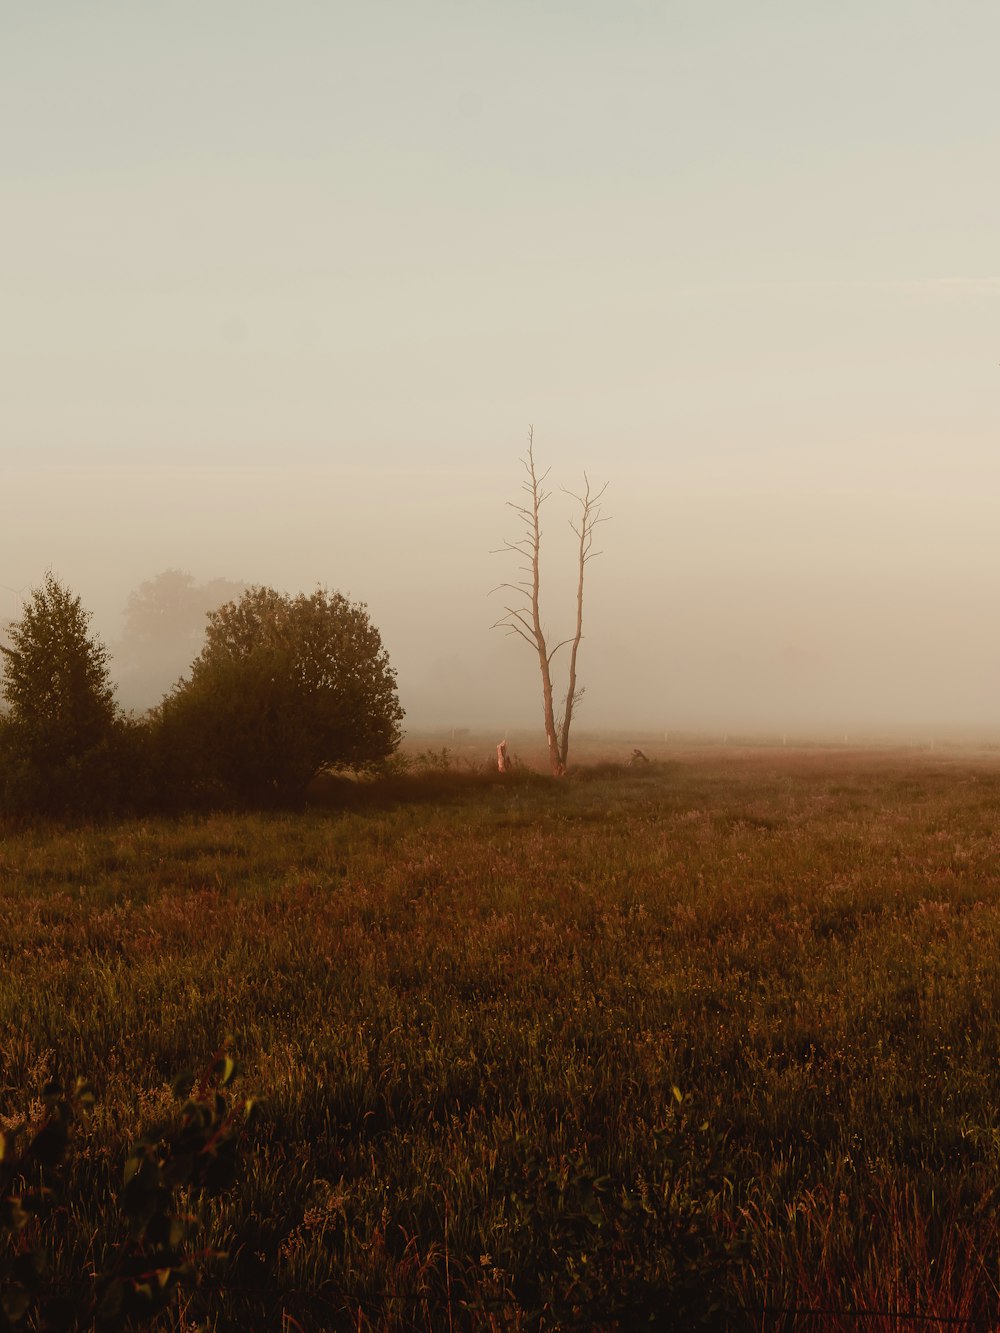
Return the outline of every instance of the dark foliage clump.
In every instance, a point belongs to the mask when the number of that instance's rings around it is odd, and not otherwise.
[[[184,1073],[173,1082],[179,1108],[168,1122],[151,1128],[129,1150],[117,1199],[124,1223],[122,1239],[94,1237],[94,1252],[106,1251],[108,1258],[98,1271],[60,1273],[56,1282],[52,1271],[65,1224],[64,1178],[72,1157],[74,1124],[87,1115],[95,1100],[91,1085],[81,1080],[69,1092],[55,1079],[42,1088],[40,1119],[0,1132],[0,1333],[30,1328],[43,1330],[122,1329],[150,1323],[172,1302],[179,1289],[196,1281],[201,1268],[222,1254],[199,1245],[198,1201],[229,1188],[236,1178],[240,1140],[256,1106],[253,1100],[238,1104],[228,1093],[237,1068],[225,1050],[220,1050],[199,1077]]]
[[[351,604],[340,594],[321,590],[292,597],[264,587],[256,587],[209,615],[205,644],[189,675],[160,706],[156,730],[161,766],[174,792],[209,800],[261,806],[299,802],[316,773],[329,766],[363,767],[384,760],[398,745],[402,715],[394,675],[379,634],[362,604]]]
[[[9,643],[1,646],[3,670],[0,691],[7,709],[0,721],[0,808],[12,813],[103,814],[133,802],[145,749],[142,728],[125,718],[115,702],[107,648],[89,630],[90,612],[49,572],[41,586],[33,590],[20,618],[7,628]]]

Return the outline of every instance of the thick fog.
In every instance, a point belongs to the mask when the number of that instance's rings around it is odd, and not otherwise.
[[[994,68],[1000,10],[903,2],[754,13],[742,5],[434,4],[82,7],[60,2],[0,17],[0,106],[7,129],[1,190],[0,621],[49,568],[80,595],[114,654],[123,703],[152,705],[197,651],[197,632],[179,614],[175,641],[135,621],[141,586],[169,572],[189,613],[256,582],[295,592],[323,584],[367,603],[396,667],[408,727],[516,728],[539,721],[538,668],[526,644],[495,629],[517,561],[495,551],[514,537],[528,423],[552,493],[543,510],[542,607],[554,643],[572,628],[575,591],[573,500],[584,472],[607,487],[597,558],[587,569],[580,728],[835,736],[1000,736],[1000,180]]]

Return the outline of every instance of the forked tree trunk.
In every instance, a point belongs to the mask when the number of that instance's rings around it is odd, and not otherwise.
[[[592,494],[586,473],[584,494],[572,497],[582,506],[579,524],[570,523],[578,538],[578,577],[575,633],[548,650],[540,612],[540,554],[541,542],[540,509],[549,494],[542,487],[548,473],[538,474],[533,455],[533,431],[529,430],[528,451],[523,461],[526,477],[522,485],[527,497],[523,505],[508,502],[524,523],[525,535],[517,542],[505,542],[503,549],[516,552],[528,562],[520,567],[525,577],[517,582],[499,585],[524,597],[522,605],[505,607],[505,615],[497,624],[520,636],[533,647],[538,657],[542,688],[543,718],[550,769],[554,776],[564,776],[568,763],[569,741],[574,709],[582,694],[577,685],[577,662],[579,646],[583,636],[583,602],[585,567],[592,555],[593,530],[601,520],[599,502],[606,487]],[[568,684],[562,715],[557,724],[552,679],[552,660],[559,649],[570,645]]]

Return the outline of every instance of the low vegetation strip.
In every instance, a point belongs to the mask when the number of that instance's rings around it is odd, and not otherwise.
[[[90,1077],[97,1101],[75,1136],[63,1186],[67,1204],[44,1221],[53,1287],[107,1264],[122,1236],[115,1191],[131,1144],[171,1106],[170,1079],[229,1040],[243,1067],[242,1084],[267,1101],[230,1190],[205,1206],[202,1243],[219,1258],[158,1317],[161,1328],[431,1329],[709,1326],[752,1329],[991,1328],[998,1321],[1000,1101],[1000,770],[968,761],[785,753],[705,758],[588,773],[560,782],[434,772],[340,793],[351,802],[293,813],[147,819],[97,826],[11,825],[0,845],[0,1126],[19,1122],[48,1078]]]

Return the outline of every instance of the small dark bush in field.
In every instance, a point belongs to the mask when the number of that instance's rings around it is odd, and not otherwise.
[[[452,768],[452,757],[447,747],[442,747],[440,751],[436,751],[431,748],[419,753],[413,762],[413,768],[417,771],[429,771],[433,772],[448,771]]]
[[[92,1086],[80,1080],[69,1093],[54,1079],[42,1089],[40,1118],[32,1125],[22,1123],[0,1133],[0,1333],[22,1328],[70,1330],[96,1327],[113,1330],[148,1322],[167,1306],[182,1285],[196,1278],[196,1266],[221,1255],[208,1249],[194,1250],[198,1227],[194,1206],[200,1197],[223,1191],[235,1181],[239,1144],[255,1105],[251,1100],[239,1105],[227,1092],[237,1070],[231,1057],[222,1050],[197,1078],[190,1073],[179,1076],[173,1084],[180,1105],[168,1122],[150,1128],[129,1150],[118,1202],[128,1229],[99,1273],[69,1274],[62,1283],[50,1281],[50,1246],[67,1213],[61,1190],[73,1149],[73,1126],[95,1103]]]

